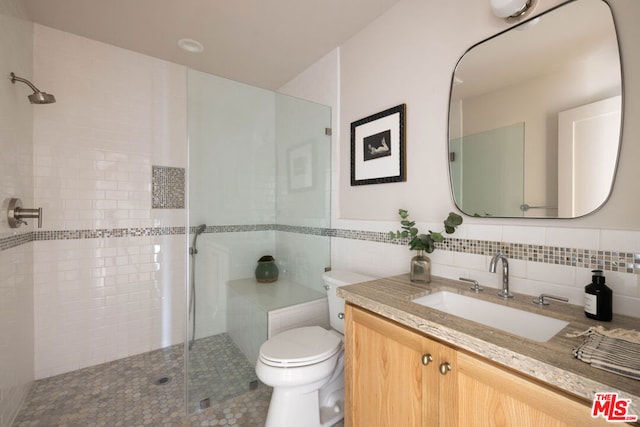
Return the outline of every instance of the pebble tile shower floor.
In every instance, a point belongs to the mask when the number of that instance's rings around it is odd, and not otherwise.
[[[184,349],[182,345],[178,345],[37,381],[12,426],[67,427],[103,426],[108,427],[161,426],[165,427],[216,426],[232,425],[242,427],[264,426],[271,393],[271,388],[261,384],[251,390],[248,384],[256,378],[253,367],[225,333],[196,341],[190,354],[190,373],[189,414],[185,416],[183,391],[184,373]],[[200,400],[209,397],[212,406],[200,410]]]

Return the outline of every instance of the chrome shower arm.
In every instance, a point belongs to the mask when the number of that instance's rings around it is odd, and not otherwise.
[[[11,81],[14,85],[16,81],[18,81],[27,84],[35,93],[40,92],[40,90],[36,87],[29,81],[23,78],[17,76],[12,72],[10,73],[11,79]]]
[[[27,85],[32,89],[34,93],[27,96],[31,104],[50,104],[56,102],[55,96],[41,91],[34,85],[28,80],[17,76],[11,71],[10,78],[13,85],[16,81],[21,82]]]

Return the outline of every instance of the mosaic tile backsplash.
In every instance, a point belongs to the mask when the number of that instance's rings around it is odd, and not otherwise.
[[[436,244],[436,248],[440,250],[481,255],[491,255],[502,251],[508,258],[542,263],[635,274],[640,274],[640,253],[609,250],[599,250],[482,240],[446,238],[444,242]],[[80,230],[33,231],[0,239],[0,251],[33,241],[106,238],[146,236],[176,235],[185,234],[185,227],[151,227],[147,228]],[[406,239],[391,239],[388,233],[368,231],[294,226],[275,224],[250,224],[241,225],[207,226],[204,233],[218,233],[260,231],[278,231],[376,242],[390,244],[407,245]],[[194,233],[196,227],[191,227],[190,233]]]
[[[158,166],[152,166],[152,208],[157,209],[181,209],[185,208],[185,168]]]

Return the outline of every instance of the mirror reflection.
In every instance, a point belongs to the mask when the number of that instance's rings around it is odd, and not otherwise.
[[[621,65],[615,28],[609,5],[601,0],[576,0],[554,9],[473,46],[459,61],[452,79],[449,118],[449,154],[450,176],[454,200],[459,209],[468,215],[493,217],[574,218],[589,214],[606,202],[612,188],[620,145],[622,102]]]

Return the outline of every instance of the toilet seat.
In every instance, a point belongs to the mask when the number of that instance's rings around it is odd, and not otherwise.
[[[321,362],[329,358],[338,352],[341,348],[342,341],[338,336],[327,330],[318,326],[311,326],[292,329],[281,333],[268,340],[261,346],[259,357],[261,361],[267,365],[277,367],[295,367],[306,366]]]

